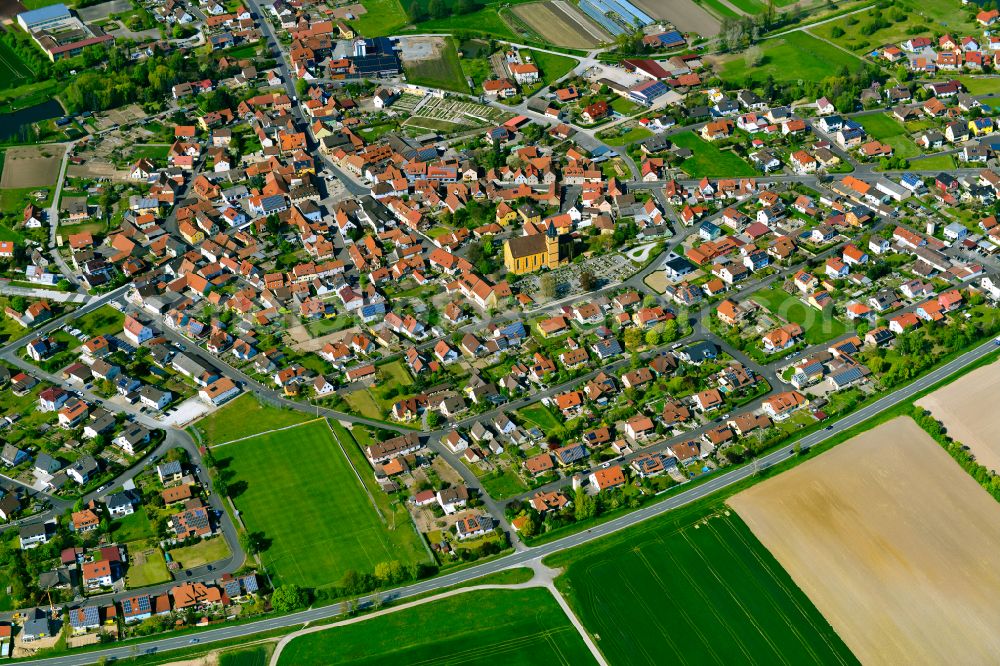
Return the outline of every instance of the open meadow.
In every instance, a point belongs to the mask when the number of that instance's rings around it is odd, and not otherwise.
[[[1000,388],[1000,363],[994,363],[977,369],[919,399],[915,404],[930,411],[935,419],[941,422],[952,439],[968,447],[979,463],[994,471],[1000,470],[1000,440],[997,436],[1000,417],[996,410],[996,397]]]
[[[899,417],[855,437],[805,463],[739,493],[728,500],[750,528],[829,621],[863,664],[991,663],[1000,652],[1000,635],[994,629],[1000,622],[1000,505],[954,462],[950,456],[909,417]]]
[[[744,176],[751,177],[757,175],[757,171],[744,160],[733,152],[728,150],[721,150],[715,145],[702,139],[692,131],[686,130],[669,137],[678,146],[693,150],[693,155],[682,162],[680,166],[683,171],[692,177],[715,176]]]
[[[852,664],[857,662],[827,622],[737,516],[720,503],[715,511],[702,507],[677,510],[600,541],[546,559],[547,565],[567,567],[556,583],[611,664],[652,665],[669,663]]]
[[[761,83],[770,75],[777,81],[820,81],[829,76],[836,76],[844,66],[852,71],[865,66],[863,61],[803,31],[797,31],[761,42],[759,46],[764,54],[761,64],[749,66],[743,54],[739,53],[721,59],[721,65],[716,68],[721,78],[741,84],[748,78]]]
[[[279,665],[403,665],[496,665],[515,666],[536,664],[577,666],[596,663],[585,644],[549,591],[542,587],[512,590],[484,590],[468,592],[367,620],[298,637],[291,641],[280,654]]]
[[[417,85],[444,89],[462,93],[469,93],[469,88],[458,57],[455,41],[449,37],[405,37],[400,39],[403,62],[408,82]]]
[[[262,532],[268,545],[262,556],[276,582],[318,587],[339,582],[346,571],[371,572],[379,562],[396,560],[405,565],[428,560],[428,556],[411,522],[395,515],[387,522],[385,512],[376,508],[375,500],[359,479],[358,474],[372,475],[369,465],[355,471],[324,420],[316,420],[281,432],[271,433],[214,449],[219,469],[231,474],[230,488],[234,489],[234,502],[250,532]],[[353,441],[342,441],[343,446],[354,446]]]

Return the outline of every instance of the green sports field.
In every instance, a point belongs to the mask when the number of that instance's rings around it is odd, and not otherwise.
[[[395,665],[474,666],[584,665],[596,663],[585,644],[549,591],[541,588],[516,590],[488,590],[471,592],[357,623],[299,637],[290,642],[280,655],[279,665]]]
[[[262,556],[276,584],[287,583],[318,587],[339,582],[345,571],[371,572],[379,562],[395,560],[407,564],[428,559],[419,537],[409,521],[395,520],[391,530],[373,504],[373,499],[362,485],[325,421],[319,420],[280,432],[266,434],[213,450],[220,468],[234,472],[230,486],[237,484],[235,503],[250,532],[262,532],[270,544]],[[357,470],[371,477],[371,467]]]
[[[305,422],[315,417],[302,412],[277,408],[261,404],[252,394],[244,393],[198,421],[194,426],[206,439],[208,444],[214,445]]]
[[[733,511],[719,505],[719,513],[683,509],[604,540],[550,558],[551,565],[568,567],[556,583],[611,664],[723,664],[746,663],[769,664],[855,664],[855,658],[815,607]]]

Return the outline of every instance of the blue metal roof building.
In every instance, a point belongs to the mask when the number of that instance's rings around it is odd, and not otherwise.
[[[65,4],[60,3],[21,13],[17,16],[18,23],[27,31],[37,30],[58,22],[68,19],[72,16],[70,10]]]

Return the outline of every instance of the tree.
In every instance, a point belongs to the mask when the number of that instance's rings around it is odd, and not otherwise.
[[[273,593],[271,599],[271,603],[273,608],[280,613],[288,613],[303,607],[308,603],[308,594],[296,584],[280,585]]]
[[[427,417],[427,423],[429,428],[433,429],[437,429],[441,425],[442,419],[440,412],[432,410],[428,412]]]
[[[660,332],[659,327],[654,327],[646,332],[645,339],[646,344],[650,347],[656,347],[660,342]]]
[[[636,327],[629,327],[624,334],[624,341],[626,349],[633,351],[642,346],[643,338],[642,331]]]
[[[748,48],[744,54],[745,64],[749,67],[758,67],[764,62],[764,52],[759,46],[753,46]]]
[[[303,98],[308,91],[309,85],[305,79],[300,78],[296,80],[295,85],[296,92],[298,97]]]
[[[596,279],[593,273],[588,270],[583,270],[579,277],[581,289],[587,292],[593,291],[596,286]]]
[[[374,575],[379,581],[388,584],[394,584],[406,580],[407,576],[405,567],[398,560],[394,560],[379,563],[375,566]]]
[[[449,15],[449,10],[443,0],[430,0],[428,7],[428,11],[431,17],[437,19],[444,18]]]
[[[546,273],[540,277],[540,294],[545,298],[551,299],[555,297],[556,293],[556,281],[555,276],[551,273]]]
[[[595,498],[589,495],[580,487],[576,493],[574,501],[575,515],[577,521],[582,521],[593,518],[597,515],[597,503]]]

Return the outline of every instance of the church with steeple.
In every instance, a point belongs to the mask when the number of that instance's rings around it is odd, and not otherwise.
[[[504,244],[504,262],[508,271],[515,274],[523,274],[533,272],[544,268],[551,269],[569,263],[566,254],[561,251],[560,240],[560,234],[550,219],[544,233],[535,233],[509,239]]]

